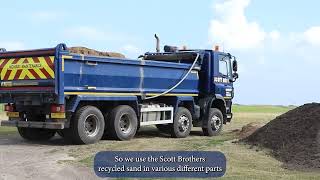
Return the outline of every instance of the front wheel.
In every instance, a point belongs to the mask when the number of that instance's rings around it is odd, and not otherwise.
[[[219,109],[215,108],[211,108],[209,112],[209,114],[208,118],[205,123],[204,121],[205,126],[203,127],[202,128],[203,132],[205,136],[215,136],[219,134],[222,130],[223,126],[223,117],[222,113]]]
[[[22,127],[17,127],[18,131],[21,137],[27,140],[34,141],[43,141],[51,139],[54,135],[55,135],[56,131],[48,129],[29,128]]]
[[[187,137],[190,133],[192,126],[192,116],[189,110],[183,107],[179,107],[175,115],[171,130],[171,136],[175,138],[183,138]]]

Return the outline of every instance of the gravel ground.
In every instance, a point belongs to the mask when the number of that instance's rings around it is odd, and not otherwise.
[[[73,146],[64,144],[61,138],[56,137],[45,143],[31,143],[24,140],[15,134],[10,135],[0,135],[0,180],[15,180],[30,179],[41,180],[45,179],[50,180],[55,180],[86,179],[98,179],[93,170],[93,169],[85,167],[73,165],[70,163],[61,163],[61,161],[74,159],[67,154],[67,151]]]

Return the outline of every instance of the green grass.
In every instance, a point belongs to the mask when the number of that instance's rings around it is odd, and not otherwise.
[[[245,113],[280,113],[284,113],[296,107],[292,106],[280,106],[262,105],[233,105],[232,111],[236,113],[240,113],[238,112]]]
[[[92,167],[93,166],[94,156],[89,156],[89,157],[82,159],[79,161],[81,163],[88,167]]]
[[[8,127],[0,126],[0,135],[8,135],[17,133],[17,128],[13,127]],[[3,120],[7,120],[7,116],[6,116],[5,112],[1,112],[1,107],[0,110],[0,121]],[[2,106],[0,103],[0,107]]]
[[[9,135],[17,133],[17,128],[13,127],[6,127],[0,126],[0,135]]]

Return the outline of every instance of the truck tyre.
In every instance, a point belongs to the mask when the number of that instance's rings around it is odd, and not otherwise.
[[[74,116],[71,121],[71,126],[70,128],[63,131],[64,138],[69,141],[76,144],[90,144],[98,142],[102,137],[104,132],[105,124],[104,117],[100,110],[97,108],[93,106],[84,106],[79,109],[76,112]]]
[[[205,127],[202,128],[203,132],[205,136],[215,136],[219,134],[222,130],[223,126],[223,117],[222,113],[219,109],[215,108],[211,108],[209,111],[209,115],[207,121],[205,123]]]
[[[171,128],[172,127],[168,124],[158,124],[157,126],[156,124],[157,129],[161,132],[168,134],[170,134]]]
[[[45,129],[32,128],[18,127],[18,131],[21,137],[27,140],[34,141],[43,141],[51,139],[55,134],[56,132],[55,130]]]
[[[110,133],[112,137],[112,138],[120,140],[129,140],[133,138],[137,132],[138,122],[136,113],[133,108],[127,105],[119,105],[111,111],[110,116],[109,123]]]
[[[174,120],[172,125],[171,126],[171,136],[175,138],[183,138],[187,137],[190,133],[192,126],[192,116],[189,110],[183,107],[179,107],[174,117]]]

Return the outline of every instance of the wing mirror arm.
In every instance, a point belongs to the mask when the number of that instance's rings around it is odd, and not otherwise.
[[[232,79],[230,79],[230,82],[235,82],[238,78],[239,77],[238,73],[234,72],[232,75]]]

